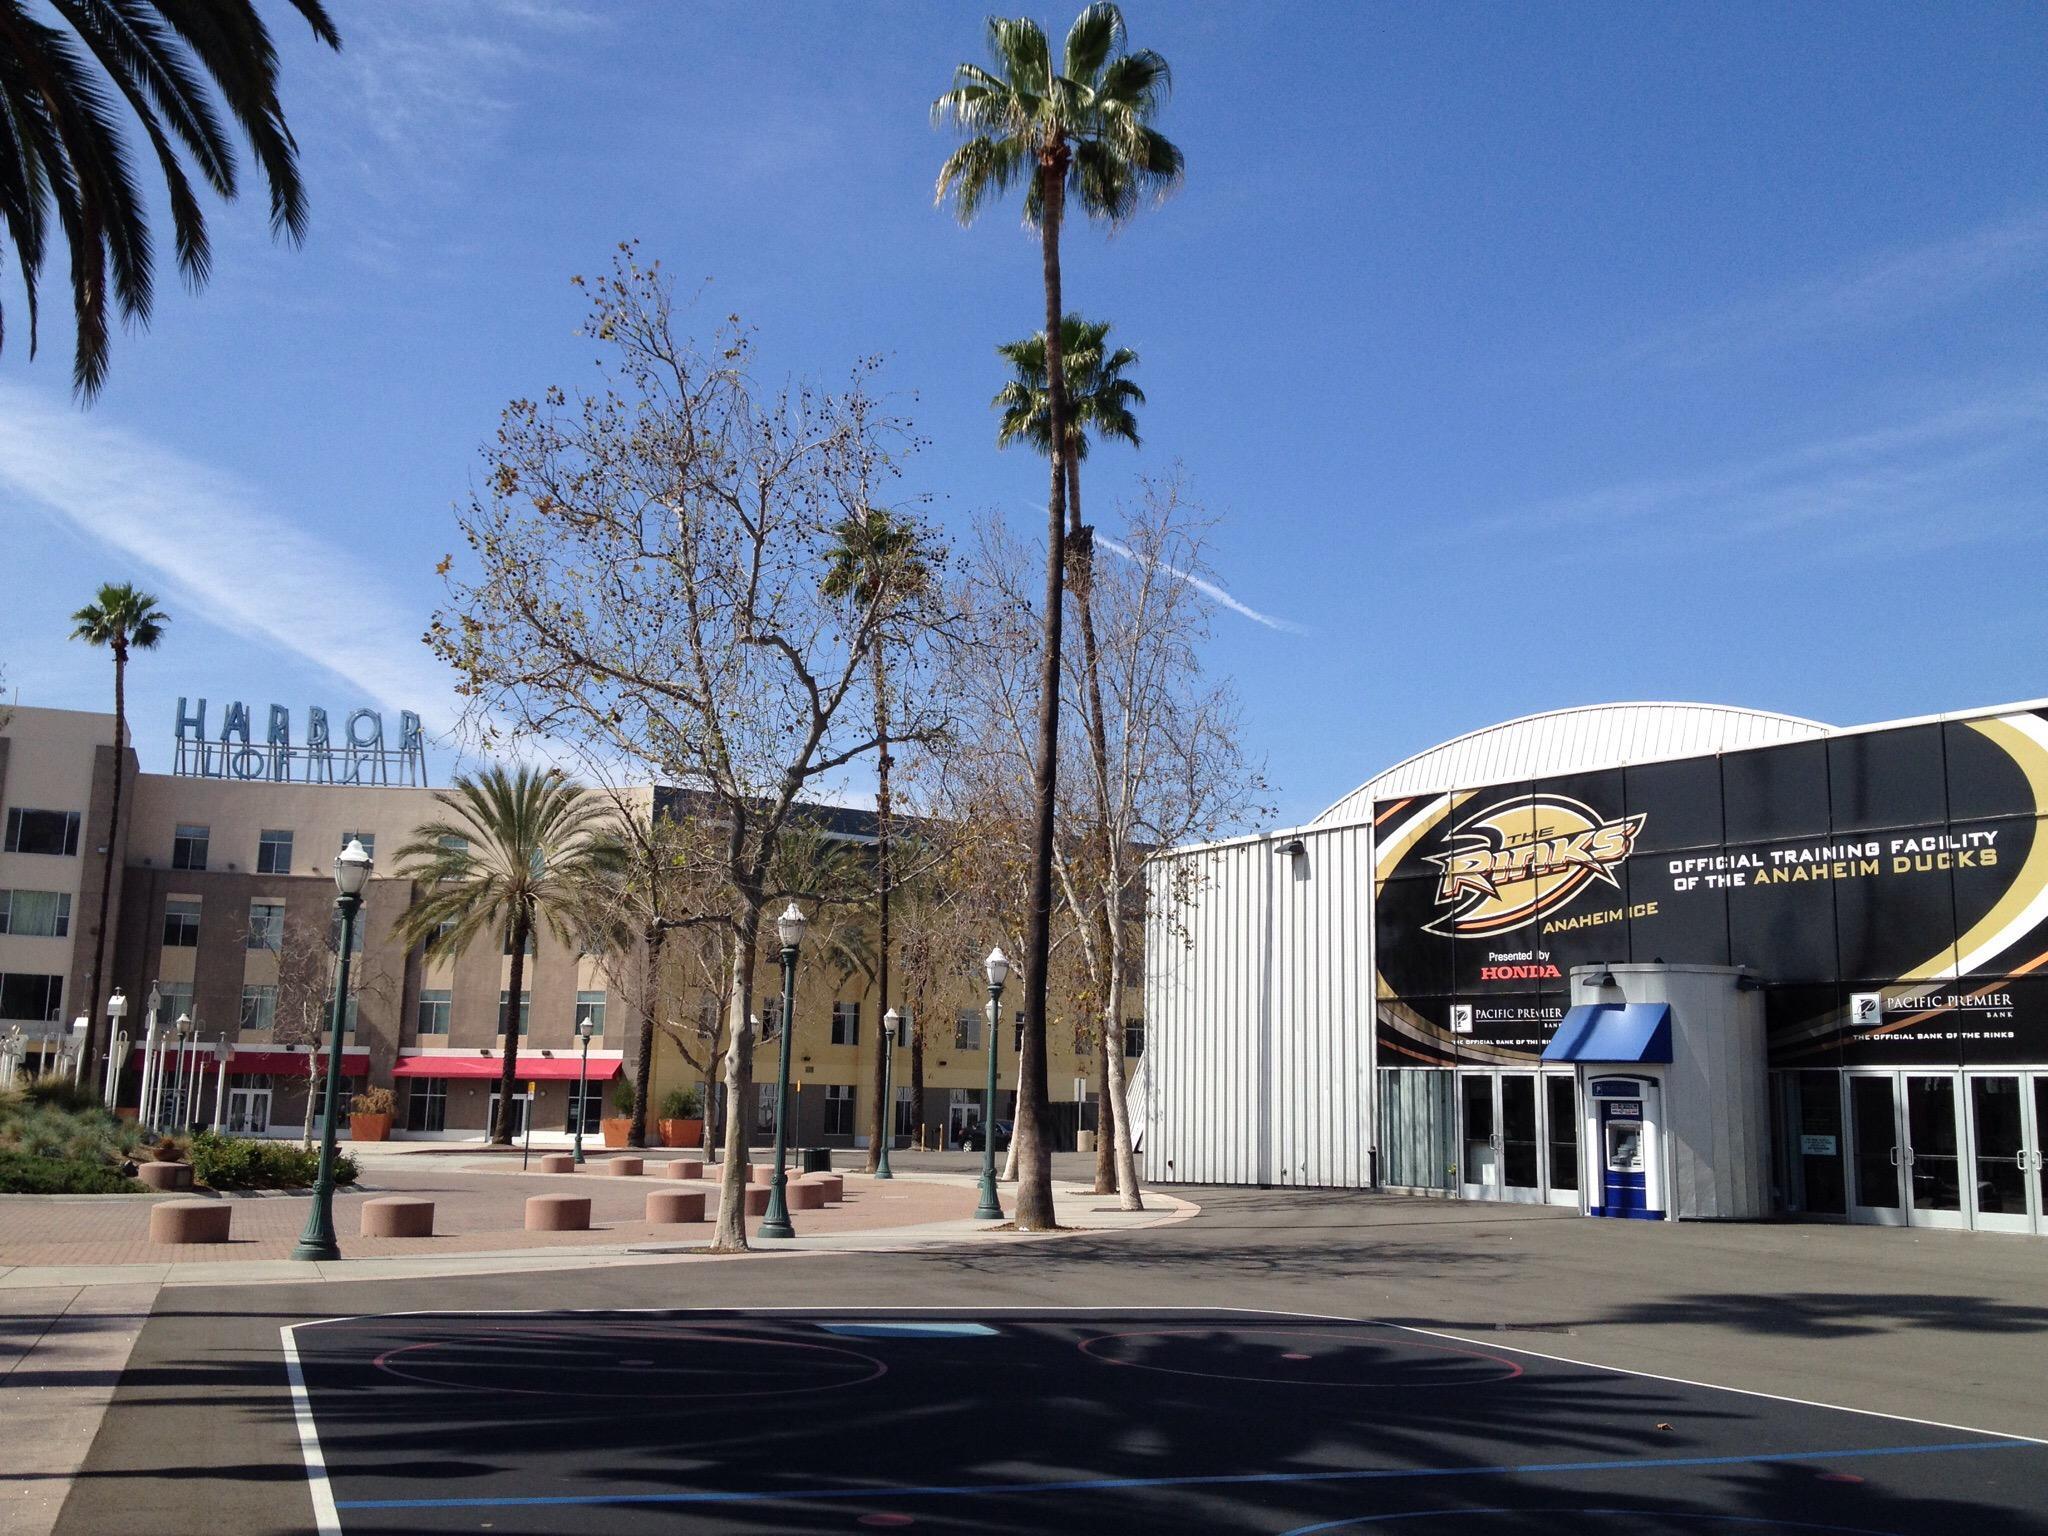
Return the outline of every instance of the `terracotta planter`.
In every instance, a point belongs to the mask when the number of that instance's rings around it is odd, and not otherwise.
[[[620,1148],[628,1145],[632,1121],[630,1117],[606,1117],[600,1122],[605,1147]]]
[[[700,1144],[703,1133],[703,1122],[701,1118],[661,1119],[657,1121],[662,1145],[671,1148],[691,1147]]]
[[[373,1114],[351,1113],[349,1120],[351,1141],[379,1142],[387,1140],[394,1118],[387,1114]]]

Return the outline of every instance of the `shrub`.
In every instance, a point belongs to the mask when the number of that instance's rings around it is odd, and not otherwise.
[[[0,1193],[61,1194],[142,1193],[144,1186],[108,1163],[80,1158],[43,1158],[12,1149],[0,1151]]]
[[[374,1086],[353,1097],[351,1106],[354,1113],[366,1115],[380,1115],[389,1116],[395,1113],[395,1096],[388,1087]]]
[[[105,1113],[100,1095],[88,1085],[72,1083],[68,1078],[53,1074],[33,1080],[24,1091],[24,1098],[31,1105],[48,1106],[72,1113]]]
[[[633,1113],[636,1101],[636,1096],[633,1084],[627,1080],[621,1079],[614,1088],[611,1097],[611,1104],[619,1117],[628,1117]]]
[[[319,1150],[292,1143],[223,1135],[208,1131],[195,1135],[192,1142],[192,1159],[195,1179],[215,1189],[298,1188],[310,1186],[318,1176]],[[336,1152],[335,1183],[345,1185],[355,1181],[358,1170],[354,1159],[345,1152]]]
[[[164,1135],[158,1139],[152,1150],[157,1161],[179,1163],[189,1162],[191,1158],[186,1144],[177,1137],[170,1135]]]
[[[700,1108],[700,1097],[696,1088],[686,1089],[670,1089],[664,1097],[661,1106],[660,1118],[668,1120],[680,1120],[697,1118]]]

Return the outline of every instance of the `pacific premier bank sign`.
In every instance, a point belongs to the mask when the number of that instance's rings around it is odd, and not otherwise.
[[[383,713],[365,707],[350,711],[337,731],[324,707],[306,709],[304,740],[294,742],[291,713],[285,706],[271,704],[261,737],[255,733],[250,706],[236,700],[225,707],[217,736],[208,736],[208,700],[200,697],[195,706],[182,695],[177,706],[174,775],[254,782],[425,787],[427,783],[422,724],[417,712],[399,711],[395,740],[387,737]]]

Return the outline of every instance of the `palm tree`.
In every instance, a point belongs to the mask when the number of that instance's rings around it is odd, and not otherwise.
[[[1092,597],[1093,536],[1082,518],[1079,467],[1087,455],[1090,433],[1141,446],[1134,409],[1146,401],[1142,390],[1123,373],[1139,361],[1131,348],[1108,349],[1109,322],[1089,322],[1070,312],[1061,319],[1062,354],[1069,408],[1064,460],[1067,509],[1068,573],[1081,629],[1086,734],[1099,806],[1108,804],[1107,729],[1102,697]],[[991,403],[1002,412],[998,433],[999,448],[1024,439],[1046,453],[1051,444],[1046,335],[1042,333],[997,348],[1014,372]],[[1110,1091],[1112,1038],[1118,1023],[1106,1015],[1098,1032],[1098,1105],[1096,1193],[1115,1192],[1115,1150],[1111,1116],[1124,1112]],[[1103,869],[1110,868],[1107,817],[1098,821]],[[1098,952],[1106,957],[1111,946],[1099,941]]]
[[[528,944],[543,925],[564,943],[576,944],[587,936],[626,865],[606,804],[553,769],[538,771],[523,766],[511,772],[493,766],[476,775],[459,775],[451,789],[435,796],[451,816],[424,824],[398,852],[398,873],[424,886],[400,920],[399,932],[407,944],[426,941],[429,954],[460,954],[485,933],[503,940],[511,957],[498,1116],[492,1139],[502,1146],[512,1142],[519,1014]]]
[[[1066,200],[1071,194],[1084,214],[1120,224],[1135,213],[1148,192],[1162,195],[1181,179],[1181,151],[1149,125],[1170,85],[1165,59],[1148,50],[1124,51],[1124,23],[1116,5],[1088,5],[1070,28],[1057,66],[1043,30],[1029,18],[990,18],[986,26],[992,69],[965,62],[956,68],[953,88],[936,100],[933,113],[969,134],[941,166],[935,195],[965,223],[1017,181],[1023,183],[1025,219],[1039,230],[1045,303],[1050,459],[1047,562],[1034,779],[1034,843],[1025,977],[1026,1028],[1020,1061],[1016,1131],[1021,1171],[1015,1219],[1020,1227],[1039,1230],[1053,1225],[1049,1150],[1042,1135],[1047,1109],[1045,1042],[1046,975],[1051,942],[1052,862],[1059,726],[1060,648],[1064,553],[1062,509],[1068,409],[1059,328],[1062,312],[1059,242]]]
[[[109,904],[122,808],[125,752],[125,670],[131,650],[154,650],[158,645],[170,617],[157,606],[157,599],[128,583],[102,585],[92,602],[73,613],[73,639],[111,650],[114,660],[115,737],[111,812],[88,978],[86,1060],[97,1062],[103,954],[106,946]]]
[[[26,294],[32,357],[36,346],[39,276],[48,254],[51,210],[70,253],[76,337],[73,389],[89,401],[104,383],[109,355],[108,269],[111,265],[114,304],[126,322],[147,322],[153,299],[153,253],[146,201],[114,97],[117,92],[141,126],[162,174],[179,270],[195,289],[210,275],[211,251],[204,217],[177,145],[210,189],[227,200],[238,193],[236,148],[219,106],[238,122],[269,185],[272,230],[297,244],[304,236],[308,212],[294,144],[277,95],[279,59],[252,0],[49,0],[60,26],[39,18],[27,0],[0,0],[0,211]],[[289,0],[322,43],[339,50],[341,39],[320,0]]]
[[[837,528],[824,583],[825,594],[860,610],[889,612],[922,591],[930,580],[930,564],[916,525],[883,509],[867,509],[849,514]],[[877,1025],[871,1087],[871,1108],[867,1172],[875,1172],[887,1124],[883,1100],[888,1046],[878,1019],[890,1006],[891,770],[886,623],[874,625],[870,660],[877,749],[877,824],[875,857]]]

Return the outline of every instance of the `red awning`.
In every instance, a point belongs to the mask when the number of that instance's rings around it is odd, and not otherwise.
[[[434,1078],[497,1079],[502,1075],[503,1059],[495,1053],[488,1055],[407,1056],[399,1060],[393,1070],[393,1078]],[[517,1061],[514,1078],[519,1081],[548,1081],[577,1080],[582,1070],[578,1056],[545,1057],[522,1054]],[[593,1082],[607,1081],[622,1074],[622,1058],[591,1058],[588,1063],[588,1079]]]
[[[306,1075],[308,1069],[308,1054],[286,1050],[236,1047],[229,1064],[230,1074]],[[218,1069],[211,1042],[186,1046],[187,1070],[196,1065],[208,1070]],[[349,1077],[366,1075],[370,1067],[369,1052],[344,1050],[342,1057],[343,1075]],[[131,1053],[130,1068],[139,1070],[143,1064],[143,1052],[139,1049]],[[162,1059],[175,1066],[179,1052],[174,1045],[163,1052]],[[319,1054],[320,1068],[325,1069],[325,1051]]]

